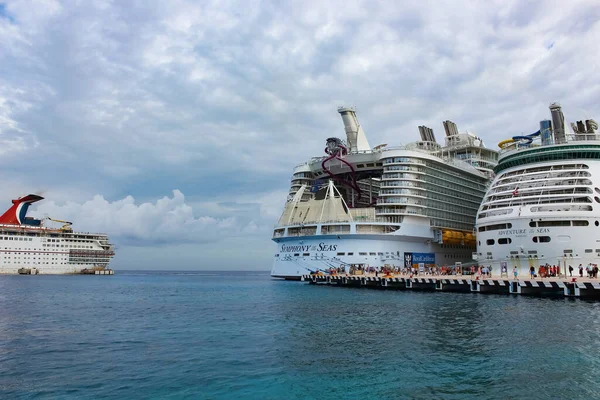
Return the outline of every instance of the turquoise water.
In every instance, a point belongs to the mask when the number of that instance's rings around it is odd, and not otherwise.
[[[585,399],[600,398],[600,303],[568,299],[551,299],[469,294],[402,292],[316,287],[296,282],[271,281],[267,273],[120,273],[114,276],[0,276],[0,398],[69,399],[281,399],[353,399],[578,398]]]

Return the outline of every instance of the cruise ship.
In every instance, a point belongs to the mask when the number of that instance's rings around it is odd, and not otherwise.
[[[437,143],[433,130],[425,126],[419,126],[420,140],[401,146],[378,145],[371,148],[354,109],[342,107],[338,109],[344,125],[345,140],[333,137],[327,139],[323,156],[314,158],[295,167],[286,204],[273,233],[277,248],[271,273],[273,277],[294,280],[305,274],[333,270],[349,272],[353,268],[415,268],[423,272],[432,267],[446,265],[461,266],[472,259],[477,244],[473,232],[477,211],[489,184],[498,156],[497,151],[486,148],[481,138],[470,132],[460,133],[453,121],[444,121],[445,136],[444,145]]]
[[[537,275],[540,266],[550,265],[558,268],[561,275],[568,275],[570,265],[576,274],[580,264],[584,268],[600,261],[600,137],[596,133],[598,126],[594,120],[576,121],[568,131],[560,104],[554,103],[549,106],[551,119],[540,121],[539,130],[532,134],[515,136],[499,143],[500,151],[499,162],[494,170],[496,175],[479,209],[476,226],[478,250],[476,255],[480,265],[490,267],[494,276],[506,272],[512,277],[515,266],[519,276],[528,276],[532,267]]]
[[[5,213],[0,216],[0,274],[75,274],[90,271],[106,271],[114,252],[113,245],[109,243],[107,235],[98,234],[75,232],[71,229],[72,222],[57,220],[51,218],[37,219],[27,216],[27,211],[31,204],[43,199],[43,197],[33,194],[28,195],[12,201],[13,205]],[[53,221],[62,225],[58,229],[45,226],[46,221]]]

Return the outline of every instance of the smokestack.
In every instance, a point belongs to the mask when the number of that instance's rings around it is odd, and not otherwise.
[[[418,126],[419,133],[422,141],[427,141],[427,136],[425,130],[426,127],[424,126]]]
[[[338,111],[341,115],[344,125],[347,139],[346,141],[349,148],[349,152],[363,151],[367,151],[371,150],[365,134],[357,119],[355,111],[353,108],[338,107]]]
[[[436,142],[436,140],[432,129],[428,127],[423,125],[418,127],[420,135],[422,141],[425,141]]]
[[[451,136],[458,135],[458,131],[457,126],[456,124],[449,120],[445,120],[447,121],[443,121],[443,125],[445,130],[446,136]]]
[[[565,126],[564,116],[561,105],[558,103],[553,103],[549,106],[551,113],[552,120],[552,124],[554,131],[554,137],[555,143],[566,143]]]
[[[432,142],[436,142],[436,140],[434,134],[433,129],[429,128],[427,128],[429,133],[430,141]]]
[[[598,129],[598,125],[595,120],[591,119],[592,120],[586,120],[585,122],[587,129],[587,133],[591,133],[592,134],[596,132],[594,131]]]

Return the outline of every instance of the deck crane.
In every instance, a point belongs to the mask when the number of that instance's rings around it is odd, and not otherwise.
[[[54,222],[62,223],[63,225],[60,229],[64,231],[70,231],[72,230],[71,226],[72,224],[73,223],[68,221],[55,219],[48,217],[46,217],[46,219]]]

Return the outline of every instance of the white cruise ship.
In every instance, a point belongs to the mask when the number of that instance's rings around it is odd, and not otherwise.
[[[37,195],[31,194],[12,201],[14,205],[0,216],[0,274],[73,274],[85,272],[104,271],[108,266],[110,260],[114,255],[113,245],[109,243],[106,235],[76,232],[72,231],[70,222],[45,218],[49,220],[61,223],[63,227],[57,228],[44,227],[44,221],[26,216],[29,206],[34,203],[44,198]]]
[[[371,148],[352,108],[339,108],[345,129],[346,141],[331,137],[326,141],[325,156],[314,158],[294,168],[289,195],[282,216],[274,229],[273,240],[278,244],[271,275],[276,278],[300,279],[301,275],[334,268],[348,272],[353,267],[409,267],[423,270],[435,266],[450,265],[470,261],[476,246],[473,230],[477,211],[487,188],[497,160],[498,152],[486,148],[480,138],[469,132],[459,133],[455,124],[449,120],[443,123],[446,133],[444,146],[437,143],[432,128],[419,126],[421,140],[403,146],[393,147],[383,144]]]
[[[571,124],[572,132],[568,132],[560,105],[553,102],[550,106],[551,120],[540,121],[540,129],[531,135],[513,137],[499,143],[500,151],[499,162],[495,169],[496,176],[478,211],[477,224],[477,257],[480,265],[491,267],[494,275],[501,274],[505,268],[511,277],[516,266],[519,276],[528,276],[532,266],[537,274],[541,265],[559,266],[559,274],[568,274],[570,265],[573,269],[573,276],[577,276],[580,263],[584,269],[591,263],[598,263],[600,255],[600,137],[595,132],[598,126],[594,120],[579,121]]]

